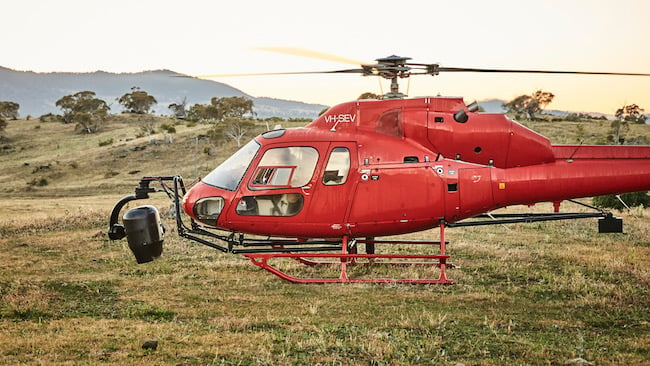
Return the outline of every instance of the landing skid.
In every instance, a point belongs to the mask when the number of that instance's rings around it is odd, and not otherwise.
[[[446,277],[446,268],[454,266],[446,260],[451,257],[445,254],[444,225],[440,225],[441,241],[365,240],[350,240],[345,236],[341,242],[341,253],[251,253],[243,254],[255,265],[266,270],[287,281],[298,283],[392,283],[415,284],[455,284]],[[438,278],[422,279],[382,278],[352,278],[348,270],[348,266],[431,266],[439,268]],[[273,265],[269,261],[288,257],[308,266],[339,266],[339,278],[304,278],[293,276]],[[439,254],[360,254],[355,251],[358,243],[370,244],[395,245],[407,245],[411,244],[437,246]]]

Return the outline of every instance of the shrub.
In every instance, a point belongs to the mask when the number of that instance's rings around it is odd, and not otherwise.
[[[621,199],[630,207],[640,206],[649,207],[650,205],[650,197],[647,190],[642,192],[625,193],[620,195]],[[596,206],[603,208],[608,208],[621,210],[625,208],[622,202],[614,195],[608,195],[602,196],[594,197],[593,202]]]
[[[174,126],[169,124],[163,123],[160,127],[162,130],[167,132],[168,133],[175,133],[176,131],[175,127]]]
[[[113,144],[113,138],[109,138],[109,139],[99,141],[99,145],[100,147],[109,145]]]
[[[109,171],[108,171],[104,174],[104,178],[109,178],[113,177],[120,174],[118,173],[120,172],[118,172],[111,170]]]
[[[48,182],[46,178],[42,178],[38,179],[34,178],[33,180],[27,183],[30,186],[39,186],[37,187],[47,186],[49,182]]]

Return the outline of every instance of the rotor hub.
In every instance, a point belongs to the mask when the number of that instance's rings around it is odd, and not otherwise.
[[[412,58],[393,55],[387,57],[376,59],[377,64],[373,65],[362,65],[364,76],[375,75],[386,79],[391,80],[390,92],[383,95],[383,99],[400,99],[406,97],[407,95],[399,91],[399,86],[398,79],[403,78],[408,78],[412,75],[424,74],[437,75],[439,72],[439,66],[436,64],[417,64],[408,62]]]

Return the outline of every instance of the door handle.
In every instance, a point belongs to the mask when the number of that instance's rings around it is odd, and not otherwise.
[[[303,194],[307,196],[311,194],[308,192],[312,187],[312,186],[310,183],[309,185],[303,186],[302,188]]]

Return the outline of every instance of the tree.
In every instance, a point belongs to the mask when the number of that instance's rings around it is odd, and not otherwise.
[[[4,102],[0,102],[0,137],[3,136],[5,130],[7,125],[5,118],[8,118],[14,120],[18,119],[18,114],[19,104],[14,102],[6,101],[2,101]]]
[[[520,95],[504,105],[507,111],[514,114],[515,118],[520,119],[525,111],[527,105],[530,101],[531,97],[527,95]]]
[[[554,94],[540,90],[536,90],[532,95],[520,95],[504,105],[505,108],[510,112],[515,114],[516,118],[520,118],[524,114],[526,115],[526,119],[531,120],[536,120],[535,114],[539,112],[547,105],[551,103],[554,97]]]
[[[0,103],[0,119],[8,118],[9,119],[16,120],[18,117],[18,112],[20,105],[17,103],[9,101],[3,101],[1,102]]]
[[[254,120],[229,117],[223,121],[215,124],[206,134],[214,141],[219,141],[225,138],[234,140],[239,148],[245,135],[255,128]]]
[[[131,87],[132,92],[125,94],[118,99],[118,103],[122,105],[129,113],[144,114],[148,114],[152,106],[157,103],[156,99],[145,91],[141,91],[139,87]]]
[[[381,96],[377,94],[370,92],[364,92],[366,93],[362,93],[357,99],[357,100],[372,99],[381,99]]]
[[[630,130],[629,122],[643,124],[646,120],[646,116],[641,114],[645,110],[634,104],[630,105],[626,105],[618,109],[615,114],[616,119],[611,123],[612,133],[608,138],[613,144],[623,144],[625,140],[622,136],[624,132],[626,132]]]
[[[222,97],[224,98],[213,97],[210,104],[219,110],[221,115],[221,119],[229,117],[242,118],[247,115],[252,117],[254,115],[253,108],[253,101],[245,97],[238,97],[235,96],[231,97]]]
[[[187,112],[188,112],[186,107],[187,103],[187,98],[185,97],[181,103],[173,103],[168,106],[168,107],[172,112],[174,117],[178,119],[185,119],[187,116]]]
[[[611,135],[607,136],[607,140],[616,145],[623,144],[625,140],[623,136],[625,132],[630,131],[629,122],[622,119],[616,119],[611,122]]]
[[[254,122],[250,120],[232,117],[227,117],[223,123],[225,126],[224,131],[224,135],[228,138],[233,139],[236,143],[238,147],[241,147],[242,141],[247,132],[254,128]]]
[[[209,105],[196,104],[189,109],[188,114],[188,119],[194,121],[208,121],[219,122],[229,117],[236,118],[243,118],[248,115],[253,117],[253,101],[244,97],[222,97],[224,98],[213,97]]]
[[[93,133],[99,130],[106,118],[109,108],[105,101],[95,98],[95,93],[91,91],[82,91],[71,95],[67,95],[58,100],[55,104],[57,107],[61,108],[64,113],[63,118],[63,123],[75,123],[78,130],[87,133]]]
[[[641,124],[644,124],[647,118],[646,116],[641,113],[645,111],[636,104],[632,104],[630,105],[626,105],[616,111],[615,117],[619,120]]]
[[[191,121],[198,122],[202,120],[205,113],[205,110],[206,106],[202,104],[197,103],[190,107],[187,113],[187,117],[186,118]]]
[[[197,103],[188,109],[187,118],[188,120],[198,122],[206,121],[211,122],[216,122],[222,119],[223,117],[222,113],[214,106],[212,104],[206,105]]]

